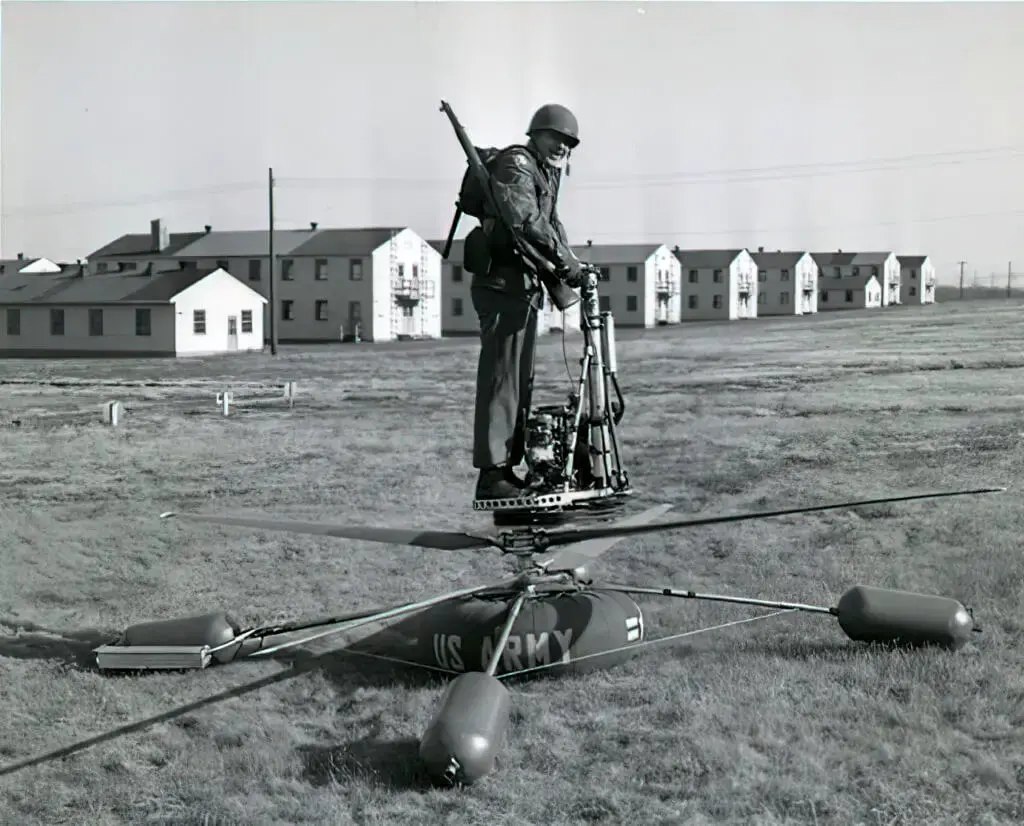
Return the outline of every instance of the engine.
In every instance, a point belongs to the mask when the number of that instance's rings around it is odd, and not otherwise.
[[[572,433],[577,401],[574,395],[568,405],[552,405],[536,407],[532,410],[527,422],[526,431],[525,458],[528,469],[526,480],[529,487],[535,494],[564,489],[569,454],[572,449]],[[588,472],[586,430],[582,422],[576,442],[570,489],[582,489],[592,481]]]

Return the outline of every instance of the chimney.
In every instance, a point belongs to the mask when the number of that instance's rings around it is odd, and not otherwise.
[[[210,233],[212,229],[211,225],[208,224],[203,226],[206,234]]]
[[[17,259],[20,260],[24,260],[24,257],[23,252],[19,252],[18,254],[17,252]]]
[[[166,226],[163,224],[162,219],[155,219],[151,221],[151,251],[157,252],[162,250],[169,246],[169,234]]]
[[[763,246],[759,246],[758,248],[758,252],[761,253],[765,252],[764,251],[764,247]]]
[[[318,226],[318,222],[311,222],[310,224],[311,228],[311,231],[316,231],[316,230]]]
[[[587,239],[586,244],[588,248],[592,247],[592,241],[591,239]]]

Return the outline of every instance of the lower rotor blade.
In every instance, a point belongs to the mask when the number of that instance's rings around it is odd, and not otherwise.
[[[349,526],[307,521],[296,521],[170,512],[159,515],[161,519],[173,517],[192,521],[276,531],[334,537],[445,550],[479,549],[493,546],[500,547],[493,538],[460,532],[422,531],[362,526]]]
[[[540,565],[550,571],[555,571],[574,568],[590,560],[595,559],[615,545],[623,536],[612,537],[606,536],[570,544],[551,557],[538,559]],[[627,527],[648,524],[655,518],[672,509],[672,504],[660,504],[640,513],[620,520],[610,527]]]
[[[547,546],[558,546],[587,540],[613,536],[620,537],[666,530],[749,520],[785,515],[796,514],[913,500],[999,492],[1005,491],[1006,487],[998,487],[958,491],[917,494],[847,502],[827,505],[748,513],[732,515],[686,519],[645,525],[586,529],[571,529],[547,534],[544,539]]]

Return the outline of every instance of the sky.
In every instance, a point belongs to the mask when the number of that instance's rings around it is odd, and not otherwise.
[[[563,186],[559,210],[573,244],[654,242],[690,249],[715,248],[876,251],[931,255],[942,283],[956,283],[963,260],[967,278],[1024,269],[1024,3],[651,2],[580,0],[576,2],[55,2],[2,0],[0,12],[0,253],[74,262],[129,231],[145,233],[158,217],[174,232],[268,228],[268,169],[273,167],[275,227],[409,226],[429,240],[446,237],[466,160],[439,102],[448,101],[477,147],[521,142],[532,112],[546,102],[560,102],[577,113],[582,138]],[[463,217],[460,238],[476,224]]]

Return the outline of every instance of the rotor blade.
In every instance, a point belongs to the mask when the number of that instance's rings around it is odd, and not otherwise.
[[[595,559],[615,545],[624,536],[604,536],[570,544],[552,556],[540,559],[539,564],[548,570],[555,571],[575,568],[589,560]],[[610,527],[614,528],[648,524],[655,518],[672,509],[672,504],[661,504],[652,507],[641,513],[620,520]]]
[[[585,529],[572,529],[548,534],[545,538],[545,542],[548,547],[607,537],[620,537],[674,529],[757,519],[784,515],[805,513],[835,509],[842,509],[868,505],[923,499],[1005,491],[1005,487],[958,491],[926,493],[847,502],[827,505],[709,517],[697,518],[635,526],[631,526]]]
[[[423,531],[362,526],[349,526],[315,522],[223,516],[186,513],[167,512],[160,515],[161,519],[173,517],[194,521],[267,530],[316,535],[421,547],[444,550],[456,550],[491,547],[497,544],[494,539],[460,532]]]

